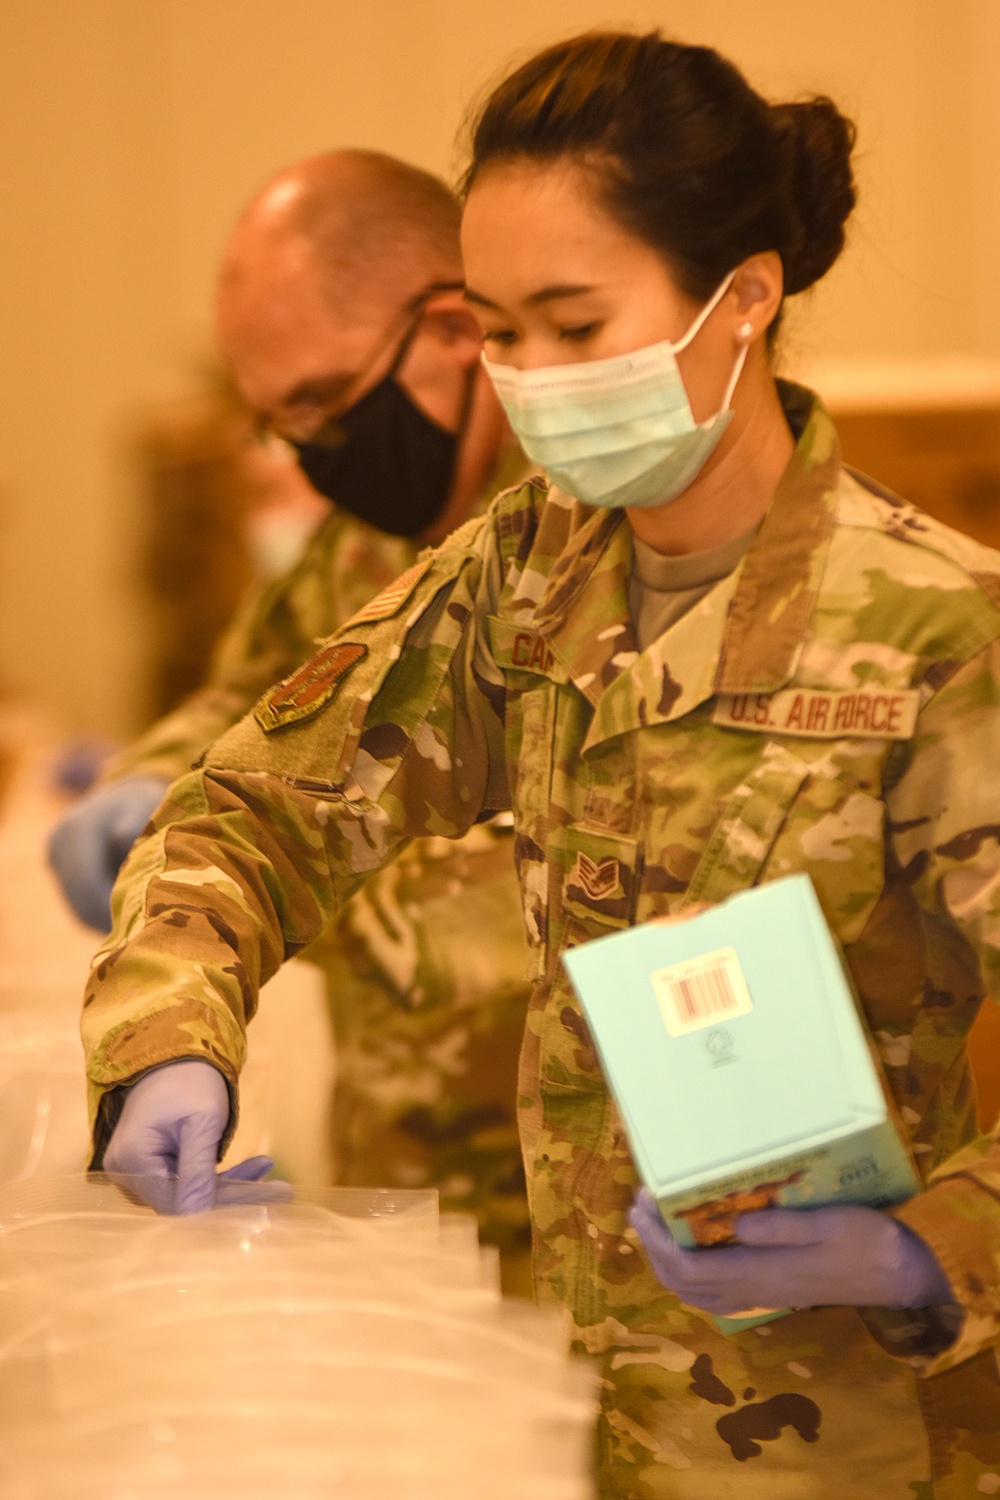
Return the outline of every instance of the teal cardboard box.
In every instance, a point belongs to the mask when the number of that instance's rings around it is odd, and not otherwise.
[[[742,1212],[769,1206],[808,1206],[845,1202],[883,1207],[907,1199],[920,1189],[920,1180],[889,1105],[848,975],[807,875],[796,875],[739,893],[719,905],[679,922],[651,922],[589,943],[564,954],[563,961],[583,1008],[627,1132],[637,1167],[676,1239],[688,1246],[722,1244],[733,1238],[734,1219]],[[749,1314],[719,1322],[728,1329],[762,1319]]]

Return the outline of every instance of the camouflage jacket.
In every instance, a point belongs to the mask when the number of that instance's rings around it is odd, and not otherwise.
[[[331,910],[415,834],[457,834],[501,807],[513,807],[522,899],[536,979],[521,1062],[520,1115],[533,1218],[538,1292],[570,1308],[582,1346],[603,1358],[605,1381],[597,1460],[602,1494],[624,1497],[764,1496],[961,1497],[1000,1489],[1000,1153],[993,1137],[977,1138],[964,1039],[982,994],[1000,987],[1000,797],[991,774],[1000,744],[1000,557],[842,470],[832,423],[808,392],[782,388],[797,450],[744,562],[647,650],[638,654],[627,602],[632,536],[625,516],[582,508],[537,480],[507,495],[386,590],[212,749],[202,770],[175,784],[153,832],[134,852],[116,894],[116,925],[91,979],[83,1022],[98,1154],[117,1116],[115,1086],[172,1055],[211,1056],[235,1083],[259,981],[321,928]],[[930,1243],[953,1284],[959,1325],[943,1331],[934,1314],[891,1318],[847,1308],[810,1309],[727,1339],[656,1283],[626,1222],[636,1174],[583,1019],[558,961],[566,946],[800,869],[809,873],[845,952],[927,1185],[898,1215]]]
[[[476,1213],[482,1237],[501,1248],[505,1286],[527,1291],[529,1230],[516,1118],[517,1060],[529,991],[509,828],[476,828],[457,844],[440,839],[419,840],[349,902],[305,955],[324,970],[337,1058],[332,1144],[336,1179],[343,1184],[438,1187],[445,1209]],[[249,597],[220,642],[207,684],[152,727],[109,766],[108,778],[155,773],[173,781],[268,689],[313,654],[318,639],[328,636],[417,559],[415,544],[380,531],[333,507],[293,568]],[[500,469],[510,479],[523,472],[524,460],[515,449]],[[493,936],[489,963],[484,962],[481,938],[486,927]]]
[[[311,655],[318,640],[327,637],[416,560],[417,550],[411,542],[385,534],[333,506],[311,537],[293,568],[248,595],[218,644],[207,683],[159,721],[110,763],[105,780],[134,775],[161,775],[170,781],[183,774],[211,743],[250,710],[263,693]]]

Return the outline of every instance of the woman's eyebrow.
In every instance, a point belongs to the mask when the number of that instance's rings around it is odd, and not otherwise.
[[[525,299],[527,305],[536,306],[555,300],[577,296],[589,293],[595,290],[595,286],[588,284],[557,284],[540,289]]]
[[[524,299],[525,305],[536,306],[555,300],[587,294],[597,289],[591,284],[554,284],[532,293]],[[502,311],[498,304],[471,288],[466,287],[465,296],[468,301],[496,311]]]

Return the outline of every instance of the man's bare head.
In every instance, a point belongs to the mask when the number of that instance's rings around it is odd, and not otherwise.
[[[389,338],[415,297],[429,287],[462,283],[458,204],[445,185],[429,173],[379,153],[346,149],[311,157],[282,170],[261,189],[239,219],[225,251],[219,275],[216,308],[219,341],[249,402],[263,411],[280,411],[303,383],[309,394],[337,397],[336,383],[326,377],[361,372],[380,338]],[[330,343],[337,347],[337,368],[330,368]],[[327,385],[328,390],[309,392],[309,382]]]
[[[375,152],[335,151],[294,164],[268,182],[243,213],[232,234],[220,268],[216,306],[216,335],[242,394],[264,423],[297,442],[308,441],[331,418],[342,416],[389,376],[430,423],[459,438],[453,477],[436,525],[423,532],[425,540],[437,540],[464,518],[510,437],[500,407],[479,362],[482,333],[462,294],[458,204],[443,183],[419,169]]]
[[[460,206],[445,184],[429,173],[384,154],[354,150],[328,153],[305,161],[278,181],[261,207],[273,219],[283,215],[291,232],[299,234],[313,249],[333,303],[340,303],[344,295],[365,295],[378,285],[461,281]]]

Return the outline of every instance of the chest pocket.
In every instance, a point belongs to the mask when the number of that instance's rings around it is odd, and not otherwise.
[[[610,930],[626,928],[634,923],[641,874],[642,846],[638,839],[573,825],[567,830],[566,871],[563,902],[568,915],[585,928],[588,937],[595,937]]]
[[[696,868],[687,893],[688,904],[701,902],[713,904],[756,883],[797,794],[809,775],[809,764],[781,743],[770,741],[764,744],[762,754],[730,797]]]
[[[507,717],[508,751],[516,826],[515,855],[530,953],[527,977],[536,980],[545,972],[549,932],[549,871],[546,857],[552,789],[559,690],[569,678],[540,633],[496,616],[488,620],[491,653],[496,664],[503,672],[507,683]]]
[[[566,860],[562,902],[565,916],[564,947],[573,947],[634,924],[642,869],[642,842],[635,838],[584,826],[570,826],[566,831]],[[606,1086],[596,1050],[578,1001],[560,964],[555,970],[552,993],[540,1024],[541,1086],[546,1115],[563,1107],[557,1102],[567,1091],[604,1096]]]

